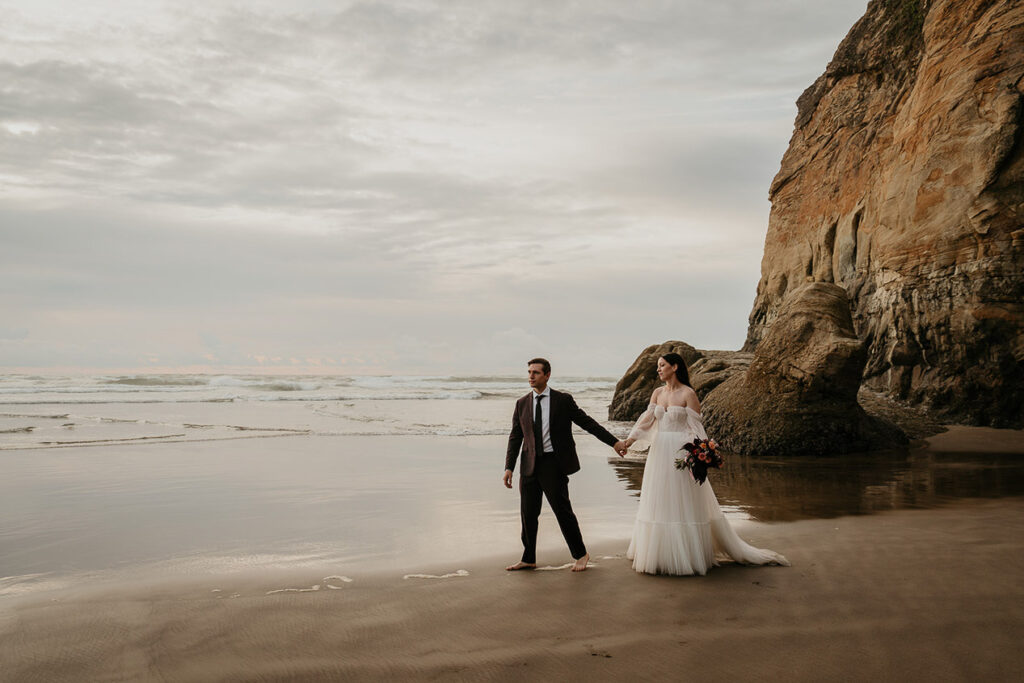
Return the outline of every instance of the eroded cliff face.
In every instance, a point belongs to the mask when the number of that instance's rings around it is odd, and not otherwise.
[[[873,0],[836,52],[825,73],[799,98],[795,131],[770,190],[772,206],[760,278],[744,351],[753,351],[776,318],[787,293],[808,282],[835,283],[848,292],[856,334],[865,344],[868,358],[863,377],[866,386],[927,407],[948,420],[1003,426],[1024,426],[1024,118],[1024,3],[1019,0]]]

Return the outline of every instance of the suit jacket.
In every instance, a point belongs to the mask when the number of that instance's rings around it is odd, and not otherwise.
[[[550,439],[561,470],[567,475],[577,472],[580,466],[572,433],[572,423],[576,424],[611,447],[619,440],[582,410],[569,394],[552,389],[550,393],[550,406],[543,406],[549,410]],[[533,474],[536,458],[533,425],[534,406],[533,401],[534,391],[517,400],[512,420],[512,427],[508,442],[505,466],[507,470],[514,470],[517,458],[522,455],[521,475],[528,476]]]

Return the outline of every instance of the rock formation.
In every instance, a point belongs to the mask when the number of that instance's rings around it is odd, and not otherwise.
[[[682,341],[668,341],[658,345],[653,345],[645,348],[617,384],[609,410],[609,420],[633,421],[644,411],[655,388],[662,385],[656,374],[657,359],[667,353],[678,353],[687,362],[691,383],[701,401],[712,390],[733,374],[746,369],[754,355],[746,352],[698,350]]]
[[[856,400],[867,355],[865,345],[855,334],[845,290],[832,283],[808,283],[791,292],[770,329],[758,345],[748,369],[732,376],[708,395],[702,406],[705,427],[728,452],[774,456],[857,452],[891,447],[907,442],[901,431],[867,415]]]
[[[637,358],[616,385],[608,416],[610,420],[631,421],[636,419],[646,408],[653,390],[661,384],[655,372],[658,358],[667,353],[677,353],[684,358],[688,366],[703,357],[702,353],[690,345],[680,341],[668,341],[661,344],[647,347]]]
[[[866,13],[844,39],[824,74],[799,97],[795,131],[769,192],[772,205],[761,272],[744,351],[752,351],[767,340],[791,292],[806,282],[835,283],[850,297],[855,333],[866,349],[865,386],[928,408],[943,419],[996,426],[1024,426],[1024,80],[1024,4],[1016,0],[871,0]]]

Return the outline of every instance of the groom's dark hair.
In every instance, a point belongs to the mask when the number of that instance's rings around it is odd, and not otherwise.
[[[528,361],[527,365],[538,364],[542,365],[542,368],[545,375],[551,374],[551,367],[549,361],[543,358],[535,358]]]

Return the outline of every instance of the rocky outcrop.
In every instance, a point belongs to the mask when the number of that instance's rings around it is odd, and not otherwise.
[[[703,357],[702,353],[690,345],[680,341],[667,341],[661,344],[649,346],[640,354],[616,385],[608,416],[610,420],[629,421],[635,420],[648,406],[650,397],[655,388],[660,385],[656,372],[658,358],[668,353],[679,353],[689,366]]]
[[[736,373],[746,371],[755,354],[741,351],[701,350],[702,357],[689,366],[691,384],[698,396],[699,400],[703,401],[712,391]]]
[[[637,358],[617,384],[609,410],[609,420],[634,421],[646,409],[653,391],[662,384],[656,373],[657,359],[668,353],[678,353],[686,361],[691,383],[701,401],[707,394],[733,374],[746,369],[753,357],[751,353],[733,351],[699,350],[682,341],[667,341],[661,344],[647,347]]]
[[[865,344],[856,336],[845,290],[832,283],[808,283],[790,293],[770,329],[758,345],[748,369],[729,378],[709,394],[702,407],[705,428],[728,452],[766,456],[845,453],[890,448],[908,441],[899,429],[866,414],[856,400],[867,355]]]
[[[770,189],[771,211],[760,277],[744,350],[755,351],[770,337],[793,290],[807,282],[834,283],[850,298],[855,336],[864,342],[866,358],[863,380],[867,387],[924,407],[946,420],[998,426],[1024,426],[1024,71],[1024,3],[1012,0],[871,0],[866,13],[843,41],[823,75],[800,97],[794,134]]]

